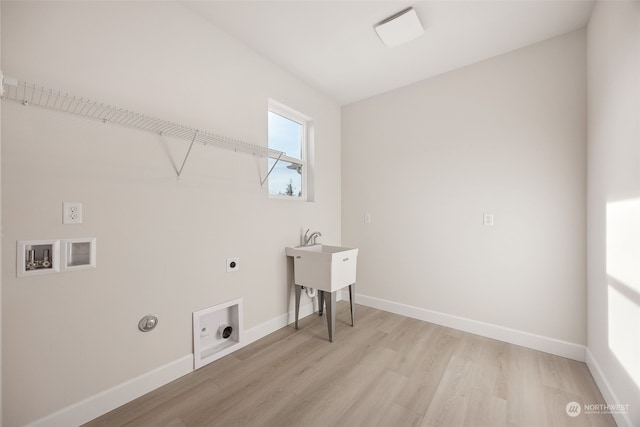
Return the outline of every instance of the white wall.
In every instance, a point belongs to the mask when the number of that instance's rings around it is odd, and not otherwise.
[[[588,27],[588,91],[589,95],[588,136],[588,333],[589,365],[608,403],[630,404],[629,413],[615,414],[619,426],[640,426],[640,335],[638,331],[640,320],[640,2],[597,2]]]
[[[1,293],[2,285],[2,248],[3,238],[2,215],[2,178],[2,134],[2,104],[0,101],[0,425],[2,425],[2,398],[3,394],[2,377],[2,303],[2,291]],[[0,34],[0,70],[2,70],[2,53],[1,31]],[[0,2],[0,23],[2,18],[2,5]]]
[[[343,245],[360,247],[358,292],[372,301],[383,301],[412,312],[421,311],[435,319],[449,319],[451,324],[482,322],[480,329],[489,330],[493,326],[510,335],[522,332],[530,338],[559,340],[579,350],[586,342],[586,267],[585,262],[586,126],[585,31],[581,30],[343,107],[342,116],[343,199],[342,204]],[[483,227],[482,221],[485,211],[496,215],[494,227]],[[371,212],[371,224],[363,223],[364,212]]]
[[[266,146],[267,100],[271,97],[315,119],[315,203],[268,200],[266,188],[259,188],[258,166],[265,172],[267,160],[216,148],[196,146],[178,184],[174,168],[185,153],[188,144],[55,112],[6,103],[2,112],[2,200],[4,228],[2,271],[3,357],[5,425],[16,426],[37,420],[191,354],[191,312],[240,296],[244,298],[245,328],[254,328],[287,313],[291,305],[284,246],[298,243],[300,229],[308,227],[322,231],[324,243],[340,243],[340,109],[336,104],[210,25],[178,2],[2,2],[2,64],[7,75]],[[17,279],[15,275],[16,240],[97,236],[98,254],[96,270]],[[62,201],[78,201],[84,204],[84,224],[77,226],[61,225]],[[159,326],[150,334],[137,331],[138,319],[149,313],[159,316]],[[242,268],[235,274],[225,273],[225,258],[239,255]]]

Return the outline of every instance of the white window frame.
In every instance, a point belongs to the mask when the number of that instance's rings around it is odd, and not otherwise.
[[[269,156],[269,158],[276,160],[276,162],[282,161],[300,165],[301,167],[301,187],[302,197],[281,195],[275,195],[270,193],[267,184],[267,190],[269,198],[274,199],[298,201],[308,201],[308,164],[307,157],[309,137],[309,133],[311,118],[275,100],[269,99],[268,106],[268,112],[277,114],[287,119],[295,122],[301,125],[302,129],[301,134],[301,159],[283,154],[278,161],[278,156]]]

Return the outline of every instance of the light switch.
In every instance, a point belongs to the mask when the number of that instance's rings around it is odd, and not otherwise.
[[[493,226],[494,224],[494,215],[491,213],[484,213],[483,216],[483,225],[486,226]]]

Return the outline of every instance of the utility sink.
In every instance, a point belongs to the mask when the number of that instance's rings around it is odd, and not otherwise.
[[[356,283],[356,270],[358,249],[335,246],[318,244],[309,246],[286,247],[286,255],[294,258],[294,284],[328,292],[334,292],[352,284]]]

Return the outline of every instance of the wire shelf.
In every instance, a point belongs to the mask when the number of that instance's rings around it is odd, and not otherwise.
[[[175,122],[157,118],[137,112],[47,88],[3,76],[2,81],[2,99],[18,103],[27,106],[34,106],[71,114],[108,123],[145,131],[164,136],[185,140],[191,143],[181,167],[178,171],[179,178],[191,151],[193,144],[197,142],[206,145],[224,148],[255,155],[261,157],[271,157],[279,160],[287,157],[285,153],[262,146],[245,142],[241,140],[198,129]],[[266,181],[266,177],[261,180],[261,185]]]

